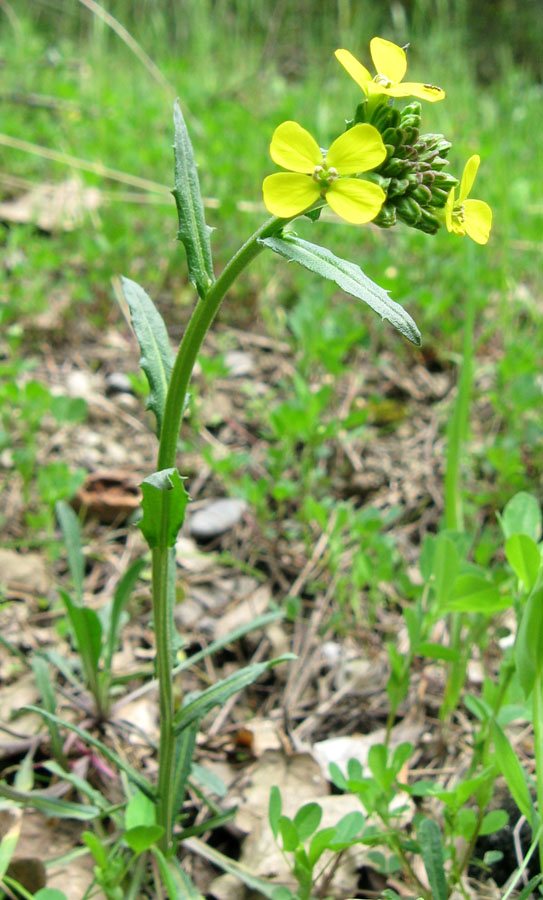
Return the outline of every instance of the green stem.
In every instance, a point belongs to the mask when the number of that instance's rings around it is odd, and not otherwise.
[[[540,674],[535,681],[533,693],[533,718],[534,740],[534,753],[536,765],[537,793],[538,809],[540,823],[543,818],[543,680]],[[543,872],[543,832],[540,828],[539,843],[539,854],[541,871]]]
[[[163,538],[152,552],[152,580],[154,625],[156,640],[156,662],[159,691],[160,724],[158,785],[157,796],[157,823],[165,829],[160,842],[160,850],[166,855],[172,851],[175,810],[172,787],[174,780],[176,738],[174,728],[173,665],[173,597],[175,586],[175,558],[173,549],[169,548],[165,528]],[[199,299],[185,331],[171,375],[165,404],[157,467],[159,471],[175,467],[178,439],[189,382],[201,345],[225,295],[241,271],[264,249],[258,240],[278,232],[288,220],[272,217],[259,228],[235,254],[203,299]],[[168,519],[167,511],[168,492],[165,492],[164,524]]]

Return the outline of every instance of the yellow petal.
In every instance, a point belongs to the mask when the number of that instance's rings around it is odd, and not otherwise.
[[[445,221],[447,229],[449,233],[453,231],[453,212],[455,200],[455,187],[453,187],[449,193],[446,203],[445,208]]]
[[[357,124],[334,140],[326,155],[326,165],[334,167],[340,175],[346,175],[364,172],[377,167],[386,157],[386,150],[380,134],[376,128],[369,124]]]
[[[468,160],[464,168],[460,184],[459,193],[459,203],[463,203],[468,196],[475,180],[480,163],[480,158],[476,153]]]
[[[432,102],[436,102],[445,98],[445,92],[437,86],[429,84],[401,82],[403,83],[393,85],[391,88],[385,88],[384,92],[394,97],[401,97],[412,96]]]
[[[401,47],[389,41],[377,37],[370,40],[370,51],[377,73],[383,75],[395,84],[402,80],[407,69],[407,60],[405,52]]]
[[[373,79],[369,72],[348,50],[342,49],[335,50],[335,56],[348,73],[365,93],[367,93],[366,85]]]
[[[464,204],[464,220],[465,230],[469,237],[477,243],[482,245],[486,244],[489,238],[492,222],[492,211],[488,204],[483,201],[472,199],[467,199]]]
[[[296,122],[292,121],[285,121],[275,129],[270,146],[270,156],[276,164],[294,172],[307,174],[312,173],[315,167],[322,163],[322,153],[317,143],[310,133]]]
[[[351,224],[365,224],[371,221],[379,212],[386,197],[385,193],[379,186],[369,182],[353,178],[345,178],[334,181],[326,194],[326,200],[336,214]]]
[[[310,177],[299,174],[283,173],[277,173],[266,177],[263,182],[263,198],[266,207],[271,214],[283,218],[289,218],[309,208],[320,197],[320,191],[315,181]]]

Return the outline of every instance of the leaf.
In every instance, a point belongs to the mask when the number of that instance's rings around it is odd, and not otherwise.
[[[164,833],[164,826],[154,825],[138,825],[124,832],[123,838],[129,846],[135,853],[140,854],[147,850],[161,838]]]
[[[293,821],[286,816],[282,815],[279,821],[279,832],[281,837],[283,849],[286,852],[294,852],[298,847],[300,843],[300,838],[296,827]]]
[[[322,809],[318,803],[312,802],[305,805],[298,810],[294,818],[294,824],[297,830],[301,843],[308,838],[316,831],[319,826],[322,816]]]
[[[278,787],[274,785],[271,787],[270,792],[268,808],[268,816],[271,829],[276,841],[277,840],[279,829],[279,822],[282,812],[282,801],[280,791]]]
[[[22,811],[6,804],[0,813],[0,883],[10,863],[18,841],[22,824]]]
[[[190,498],[184,487],[182,478],[176,468],[168,468],[154,473],[146,478],[141,485],[143,496],[142,502],[143,516],[139,524],[150,549],[173,546],[184,520],[186,507]]]
[[[514,534],[525,534],[536,542],[540,540],[542,531],[542,515],[539,502],[535,497],[525,492],[520,492],[510,499],[504,509],[500,521],[506,540]]]
[[[67,900],[66,895],[61,891],[57,889],[53,888],[43,888],[33,895],[35,900]]]
[[[330,842],[334,839],[336,832],[336,827],[328,827],[317,832],[313,837],[310,843],[308,854],[309,865],[314,866],[324,851],[329,848]]]
[[[520,682],[526,698],[531,693],[536,677],[540,677],[543,665],[543,587],[531,592],[523,612],[515,646],[515,662]]]
[[[256,893],[261,894],[269,900],[274,900],[274,894],[278,889],[277,885],[267,881],[255,875],[243,865],[231,859],[197,838],[189,838],[184,844],[184,849],[194,852],[211,862],[227,873],[232,875]]]
[[[51,818],[70,818],[83,821],[93,820],[100,815],[100,810],[95,806],[88,804],[79,804],[61,800],[38,791],[20,791],[9,786],[4,782],[0,782],[0,796],[17,803],[43,812]],[[36,708],[26,707],[25,708],[43,715],[43,711]]]
[[[123,293],[129,308],[131,321],[141,352],[139,363],[147,378],[150,391],[147,406],[156,416],[157,434],[160,434],[167,391],[174,360],[165,324],[153,302],[141,286],[126,277],[121,277]]]
[[[185,246],[190,281],[197,289],[199,296],[203,298],[214,281],[211,249],[209,236],[212,230],[205,222],[204,210],[193,149],[178,100],[174,105],[174,136],[175,186],[172,192],[176,202],[179,225],[177,237]]]
[[[422,642],[417,649],[417,655],[423,656],[428,658],[437,659],[449,662],[454,662],[460,660],[460,654],[453,648],[430,642]]]
[[[500,830],[506,826],[509,820],[509,816],[506,810],[500,809],[490,810],[484,817],[479,832],[479,836],[488,835]]]
[[[165,887],[169,900],[204,900],[203,896],[197,889],[188,875],[183,869],[179,861],[174,857],[166,858],[157,846],[151,846],[151,851],[157,861],[161,877]]]
[[[341,289],[364,302],[382,318],[390,322],[396,329],[413,343],[417,345],[421,344],[420,332],[410,315],[397,303],[390,298],[387,292],[368,278],[357,265],[335,256],[328,250],[301,239],[292,234],[286,234],[282,237],[269,237],[258,240],[260,243],[290,261],[294,261],[313,272],[336,283]]]
[[[181,809],[185,798],[186,785],[191,769],[198,730],[199,723],[199,719],[195,719],[190,725],[182,730],[178,735],[176,739],[175,750],[175,758],[173,779],[171,790],[173,798],[172,803],[172,821],[174,821]]]
[[[190,780],[192,784],[194,782],[209,792],[214,794],[221,798],[226,796],[228,789],[221,777],[216,773],[192,761],[190,772]]]
[[[510,597],[506,595],[501,595],[496,585],[482,577],[477,575],[466,574],[460,576],[455,580],[451,594],[442,607],[445,611],[456,611],[470,613],[481,613],[489,616],[510,606],[512,602]]]
[[[102,647],[102,627],[97,613],[92,609],[76,605],[64,590],[59,589],[59,593],[64,603],[75,638],[78,651],[82,658],[89,687],[93,690],[94,697],[96,697],[96,687],[98,671],[98,664]]]
[[[149,781],[136,770],[131,767],[122,757],[89,732],[44,710],[29,704],[22,709],[39,714],[42,718],[51,720],[62,726],[67,728],[77,734],[81,739],[97,749],[101,752],[103,756],[121,770],[125,772],[128,777],[137,787],[152,799],[154,798],[155,794],[154,790]],[[69,804],[72,806],[78,806],[75,804]],[[0,793],[2,793],[1,785],[0,787]]]
[[[434,900],[448,900],[447,883],[444,868],[443,850],[441,834],[438,826],[433,819],[423,818],[417,830],[417,835],[420,845],[420,851]]]
[[[122,611],[130,597],[143,568],[144,568],[147,562],[143,559],[138,559],[124,573],[116,588],[111,606],[110,614],[106,629],[106,639],[104,653],[104,669],[109,673],[111,669],[113,655],[117,645],[119,625]]]
[[[45,659],[38,656],[32,660],[32,667],[37,686],[45,709],[54,714],[56,713],[56,699],[54,686],[50,676],[49,667]],[[57,726],[54,722],[48,721],[47,724],[49,732],[52,752],[56,759],[63,764],[63,768],[68,769],[68,763],[63,748],[63,743]]]
[[[491,734],[495,749],[497,765],[506,781],[508,788],[520,812],[524,815],[531,826],[533,817],[531,800],[524,771],[518,758],[505,734],[495,719],[491,724]]]
[[[125,828],[128,830],[141,826],[150,826],[156,824],[156,808],[154,803],[147,795],[140,791],[136,791],[130,799],[125,809]]]
[[[223,705],[230,697],[255,681],[266,671],[279,663],[296,658],[290,653],[271,661],[260,663],[255,663],[241,669],[225,679],[219,682],[202,692],[198,696],[188,695],[185,699],[185,704],[176,714],[174,720],[175,730],[177,734],[197,719],[201,719],[212,709],[218,705]]]
[[[78,518],[72,508],[65,501],[58,501],[55,505],[56,514],[62,531],[67,554],[69,569],[78,600],[82,598],[83,591],[84,559],[82,551],[81,530]]]
[[[335,848],[339,845],[347,844],[355,840],[363,828],[365,823],[365,818],[362,812],[357,811],[353,811],[341,818],[335,827],[335,834],[329,845],[331,848]]]
[[[433,583],[437,603],[441,608],[450,596],[453,584],[458,574],[460,565],[460,557],[456,546],[452,539],[444,534],[440,534],[435,541],[435,545],[432,569]]]
[[[533,539],[527,535],[515,533],[506,540],[505,547],[505,554],[509,563],[518,579],[522,584],[524,590],[527,594],[535,585],[541,564],[541,554],[537,545]]]

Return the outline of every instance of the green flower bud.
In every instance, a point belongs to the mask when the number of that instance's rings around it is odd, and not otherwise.
[[[435,234],[441,226],[440,220],[434,215],[431,207],[421,209],[421,217],[415,226],[417,229],[429,234]]]
[[[359,103],[356,109],[353,124],[364,123],[368,122],[367,115],[368,101],[364,100]]]
[[[379,173],[375,171],[368,171],[362,176],[363,180],[369,181],[380,186],[386,194],[388,190],[391,182],[391,177],[386,177]]]
[[[380,170],[383,175],[394,177],[402,176],[404,174],[408,171],[408,164],[405,160],[401,160],[394,156],[390,157],[381,165]]]
[[[421,114],[422,108],[420,102],[414,101],[404,107],[401,113],[402,126],[407,123],[408,118],[416,120],[408,123],[414,125],[415,127],[419,127],[421,118]]]
[[[395,197],[400,197],[405,195],[410,186],[409,182],[407,178],[400,179],[396,178],[391,178],[390,185],[388,191],[388,199],[391,199]]]
[[[394,226],[397,221],[396,210],[393,204],[385,202],[376,218],[372,222],[382,228],[388,228]]]
[[[389,127],[396,127],[400,124],[401,114],[399,110],[395,107],[389,106],[386,104],[379,104],[373,111],[369,122],[381,132]]]
[[[422,215],[422,211],[420,205],[410,196],[406,196],[404,195],[397,200],[396,205],[397,216],[408,225],[412,226],[416,226],[421,219]]]
[[[443,189],[432,185],[431,190],[432,203],[434,207],[443,208],[446,204],[447,199],[449,194],[449,191]]]
[[[425,207],[429,205],[432,201],[434,194],[426,185],[422,184],[418,184],[416,188],[410,192],[410,196],[414,198],[421,206]]]
[[[403,134],[401,129],[397,128],[387,127],[382,133],[382,138],[385,145],[390,144],[395,148],[399,147],[403,140]]]

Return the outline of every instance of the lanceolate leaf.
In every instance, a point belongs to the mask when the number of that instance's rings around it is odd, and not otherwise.
[[[214,280],[211,249],[209,236],[212,229],[205,222],[203,205],[197,171],[190,139],[178,101],[174,105],[174,130],[175,186],[172,192],[176,202],[179,222],[178,239],[184,244],[191,283],[196,287],[199,295],[203,298]]]
[[[121,281],[124,296],[130,311],[131,322],[141,350],[140,365],[148,380],[150,391],[147,406],[156,416],[158,435],[160,432],[167,390],[174,359],[164,322],[150,297],[135,281],[122,277]]]
[[[298,263],[311,271],[336,283],[341,289],[364,302],[379,315],[391,323],[396,329],[413,343],[417,345],[421,343],[420,332],[410,315],[397,303],[390,298],[387,292],[369,279],[357,265],[337,257],[326,249],[289,234],[282,237],[270,237],[262,239],[260,243],[287,259]]]
[[[421,821],[417,831],[417,836],[420,842],[421,854],[434,900],[447,900],[448,893],[444,865],[443,851],[441,834],[438,826],[434,820],[426,818]]]
[[[56,513],[63,535],[68,561],[69,568],[78,601],[80,600],[83,592],[84,560],[81,544],[81,530],[78,518],[73,509],[65,501],[58,501],[55,506]]]

